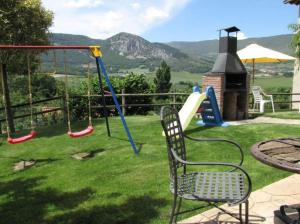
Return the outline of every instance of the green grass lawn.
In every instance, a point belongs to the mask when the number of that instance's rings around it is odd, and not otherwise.
[[[275,87],[287,87],[291,88],[292,87],[292,83],[293,81],[292,77],[271,77],[269,78],[256,78],[255,81],[255,85],[258,85],[265,89]]]
[[[167,223],[172,196],[168,189],[168,168],[165,139],[161,135],[161,128],[158,116],[135,116],[126,118],[135,141],[140,150],[140,156],[135,156],[128,142],[119,118],[110,118],[112,137],[108,138],[103,120],[96,121],[95,131],[92,135],[77,139],[71,139],[65,134],[66,127],[58,126],[39,129],[39,137],[23,144],[9,145],[3,140],[1,144],[0,157],[0,223],[30,223],[34,224],[49,223],[66,223],[70,224],[83,223],[101,223],[106,224],[123,223],[134,224],[157,223]],[[254,190],[287,176],[289,173],[264,165],[253,158],[250,154],[250,146],[258,141],[272,138],[299,135],[300,127],[284,125],[256,125],[234,126],[226,128],[217,127],[205,129],[191,124],[187,133],[193,136],[214,137],[220,137],[235,140],[241,144],[245,153],[245,167],[252,178]],[[237,161],[237,154],[225,145],[202,143],[196,143],[187,141],[189,159],[197,160],[222,161]],[[13,164],[24,159],[37,159],[37,165],[24,171],[16,172],[12,170]],[[84,151],[94,151],[96,156],[84,161],[78,161],[71,158],[71,154]],[[83,123],[77,123],[74,129],[80,129],[86,125]],[[185,203],[182,206],[194,206],[197,204]],[[194,215],[190,214],[183,217]]]
[[[263,116],[271,117],[275,118],[288,119],[300,119],[300,113],[297,111],[283,111],[285,112],[281,112],[271,113],[273,112],[263,114]]]

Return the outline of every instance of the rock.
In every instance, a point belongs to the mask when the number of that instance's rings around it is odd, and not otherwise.
[[[72,155],[71,157],[77,160],[81,160],[92,157],[93,155],[93,153],[91,152],[80,152],[82,153],[77,153]]]
[[[26,161],[25,160],[15,163],[13,170],[16,171],[20,171],[31,167],[36,164],[36,161],[32,160]]]

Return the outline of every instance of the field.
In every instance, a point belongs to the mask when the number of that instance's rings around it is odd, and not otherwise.
[[[182,82],[190,83],[193,84],[197,83],[201,85],[202,76],[203,74],[198,73],[194,73],[184,72],[186,71],[179,72],[171,71],[171,81],[176,87],[176,89],[180,89],[185,87],[186,86]],[[256,77],[255,80],[255,85],[258,85],[265,89],[269,89],[273,87],[284,87],[291,88],[292,86],[292,77],[274,76],[272,77]],[[155,76],[155,72],[150,72],[146,69],[131,69],[125,71],[141,74],[145,74],[152,81]]]
[[[112,137],[108,139],[103,119],[95,121],[95,131],[92,135],[77,139],[71,139],[65,134],[67,126],[55,126],[38,129],[38,137],[25,143],[16,145],[8,145],[3,139],[0,152],[0,223],[36,224],[45,223],[68,223],[72,224],[87,223],[96,223],[111,224],[124,223],[132,224],[163,223],[167,222],[172,196],[169,191],[168,182],[168,168],[165,139],[161,135],[161,128],[158,116],[134,116],[126,118],[137,146],[140,150],[140,156],[135,156],[126,137],[119,118],[110,118]],[[226,128],[210,128],[206,129],[195,126],[193,121],[186,133],[195,137],[220,137],[234,140],[241,144],[245,154],[245,168],[252,178],[254,190],[280,179],[290,174],[264,165],[252,158],[249,149],[253,143],[266,139],[289,136],[297,136],[300,131],[298,126],[291,128],[287,125],[256,125],[234,126]],[[209,143],[196,143],[188,141],[187,145],[189,154],[188,158],[192,160],[209,161],[226,161],[237,162],[237,154],[225,145]],[[37,165],[23,171],[16,172],[12,170],[14,163],[23,160],[32,160],[37,160]],[[92,151],[94,157],[81,161],[75,160],[70,156],[75,153]],[[85,127],[86,123],[80,122],[73,125],[75,130],[79,130]],[[183,203],[184,207],[196,206],[192,203]],[[183,218],[196,213],[192,213],[181,217]]]
[[[292,77],[272,77],[270,78],[256,78],[255,81],[255,85],[257,85],[261,86],[265,89],[275,87],[283,87],[292,88]]]

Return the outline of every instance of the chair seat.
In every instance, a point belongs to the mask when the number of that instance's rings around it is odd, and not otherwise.
[[[178,180],[178,195],[186,199],[195,200],[202,200],[210,202],[225,202],[232,203],[239,200],[244,196],[245,190],[244,177],[241,173],[233,172],[196,172],[194,173],[188,173],[179,177]],[[171,183],[171,191],[174,193],[173,187]]]
[[[265,103],[273,102],[270,100],[259,100],[261,101],[256,101],[253,103],[258,103],[258,104],[262,102]]]

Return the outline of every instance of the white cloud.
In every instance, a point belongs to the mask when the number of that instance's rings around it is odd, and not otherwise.
[[[239,40],[243,40],[249,38],[242,32],[238,32],[237,35],[237,39]]]
[[[45,7],[51,10],[55,13],[54,25],[51,30],[54,32],[86,35],[95,38],[107,38],[120,32],[127,32],[139,35],[171,19],[191,0],[116,0],[112,1],[96,0],[42,0]]]
[[[64,6],[70,8],[87,8],[85,7],[90,8],[95,7],[100,5],[104,2],[101,0],[70,0],[65,2]]]
[[[133,9],[137,10],[140,9],[141,6],[140,3],[136,2],[133,2],[131,5]]]
[[[143,19],[145,23],[150,24],[152,23],[166,20],[169,16],[169,14],[168,10],[161,9],[151,6],[145,10],[145,14],[142,15],[142,19]]]

